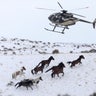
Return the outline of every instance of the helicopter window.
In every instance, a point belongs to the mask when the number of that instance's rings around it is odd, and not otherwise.
[[[69,13],[62,13],[58,12],[60,13],[55,13],[49,16],[49,18],[48,18],[51,22],[56,23],[63,23],[65,20],[73,17],[73,15]]]

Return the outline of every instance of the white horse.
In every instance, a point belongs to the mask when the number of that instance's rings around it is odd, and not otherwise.
[[[32,80],[33,86],[34,84],[37,88],[37,84],[41,81],[39,80],[43,81],[42,77],[39,77],[34,79],[29,79]]]
[[[24,70],[25,70],[27,69],[23,66],[20,70],[13,73],[12,75],[12,79],[16,79],[17,76],[22,76],[23,75],[24,77],[25,72],[24,74]]]

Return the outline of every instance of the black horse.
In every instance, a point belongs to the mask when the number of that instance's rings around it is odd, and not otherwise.
[[[86,58],[82,55],[80,55],[78,59],[71,61],[66,62],[69,64],[71,63],[71,67],[70,65],[71,68],[77,64],[81,64],[81,62],[82,64],[81,59],[85,59]]]
[[[27,88],[27,91],[29,86],[33,91],[32,85],[33,87],[33,83],[32,80],[28,79],[25,79],[15,84],[17,90],[17,88],[23,86]]]

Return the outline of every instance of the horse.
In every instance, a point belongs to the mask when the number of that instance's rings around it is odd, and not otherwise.
[[[33,75],[38,73],[40,70],[43,74],[44,65],[40,65],[42,66],[36,66],[33,70],[32,68],[31,72]]]
[[[56,76],[55,75],[56,73],[59,78],[59,74],[62,73],[63,73],[62,76],[64,76],[63,68],[65,67],[64,63],[62,62],[61,62],[56,66],[54,66],[47,70],[45,73],[51,70],[52,70],[51,78],[52,76],[52,78]]]
[[[43,81],[42,77],[40,75],[40,77],[33,79],[29,79],[32,81],[33,85],[37,86],[38,83],[39,85],[40,80]]]
[[[27,69],[23,66],[20,70],[13,73],[12,75],[12,79],[17,79],[15,78],[19,75],[22,76],[23,74],[23,77],[25,73],[23,73],[25,72],[23,71]]]
[[[43,60],[37,65],[38,67],[41,63],[41,67],[43,64],[44,66],[47,65],[47,67],[48,67],[52,59],[53,60],[54,60],[53,56],[50,56],[47,60]]]
[[[32,80],[28,79],[25,79],[21,81],[16,83],[15,85],[16,89],[19,87],[23,86],[27,88],[27,91],[29,86],[33,91],[32,85],[33,87],[33,83]]]
[[[80,55],[78,59],[71,61],[66,62],[69,64],[71,63],[71,67],[70,65],[71,68],[77,64],[82,64],[81,59],[85,59],[86,58],[82,55]]]

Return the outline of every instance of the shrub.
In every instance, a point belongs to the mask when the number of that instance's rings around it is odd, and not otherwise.
[[[58,51],[60,50],[56,49],[54,50],[53,50],[52,54],[58,54],[60,52]]]

